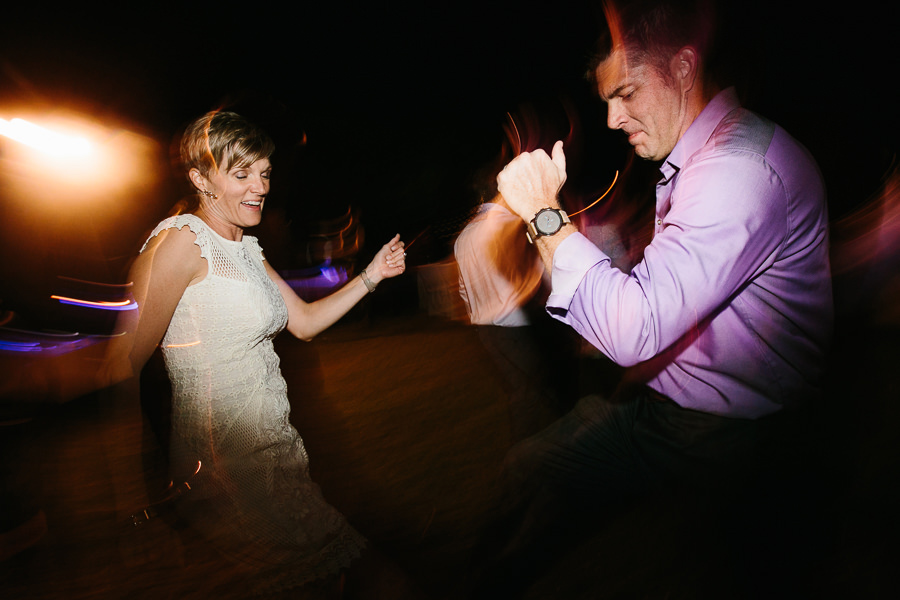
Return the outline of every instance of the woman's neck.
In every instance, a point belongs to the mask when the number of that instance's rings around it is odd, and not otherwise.
[[[233,241],[241,241],[243,236],[243,228],[235,225],[220,217],[213,212],[209,212],[201,208],[193,213],[202,220],[214,231],[223,238]]]

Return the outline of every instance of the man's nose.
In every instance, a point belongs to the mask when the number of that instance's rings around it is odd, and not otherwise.
[[[621,103],[615,100],[611,100],[607,105],[608,110],[607,125],[610,129],[621,129],[626,119],[624,112],[621,107]]]

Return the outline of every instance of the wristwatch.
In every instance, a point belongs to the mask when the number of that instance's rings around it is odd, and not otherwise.
[[[540,210],[531,221],[527,225],[526,235],[530,243],[543,236],[550,236],[555,234],[565,225],[571,222],[566,212],[560,209],[547,207]]]

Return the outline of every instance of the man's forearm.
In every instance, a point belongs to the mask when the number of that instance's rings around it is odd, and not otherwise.
[[[556,250],[563,241],[570,235],[578,232],[577,228],[574,224],[570,223],[563,226],[556,234],[549,236],[541,236],[534,242],[537,248],[545,267],[545,272],[552,275],[553,258]]]

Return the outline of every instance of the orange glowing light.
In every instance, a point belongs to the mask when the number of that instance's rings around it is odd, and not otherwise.
[[[55,208],[63,204],[78,210],[89,204],[103,203],[105,219],[114,219],[110,198],[131,196],[134,191],[156,183],[157,171],[154,166],[158,158],[156,141],[89,116],[69,113],[61,109],[44,114],[28,112],[28,107],[0,109],[0,146],[0,185],[9,187],[11,197],[35,206]],[[127,203],[119,203],[124,211]]]
[[[76,157],[81,158],[88,156],[92,150],[92,144],[85,138],[65,135],[31,123],[23,119],[15,118],[8,121],[0,117],[0,134],[31,147],[47,155],[60,158]]]

